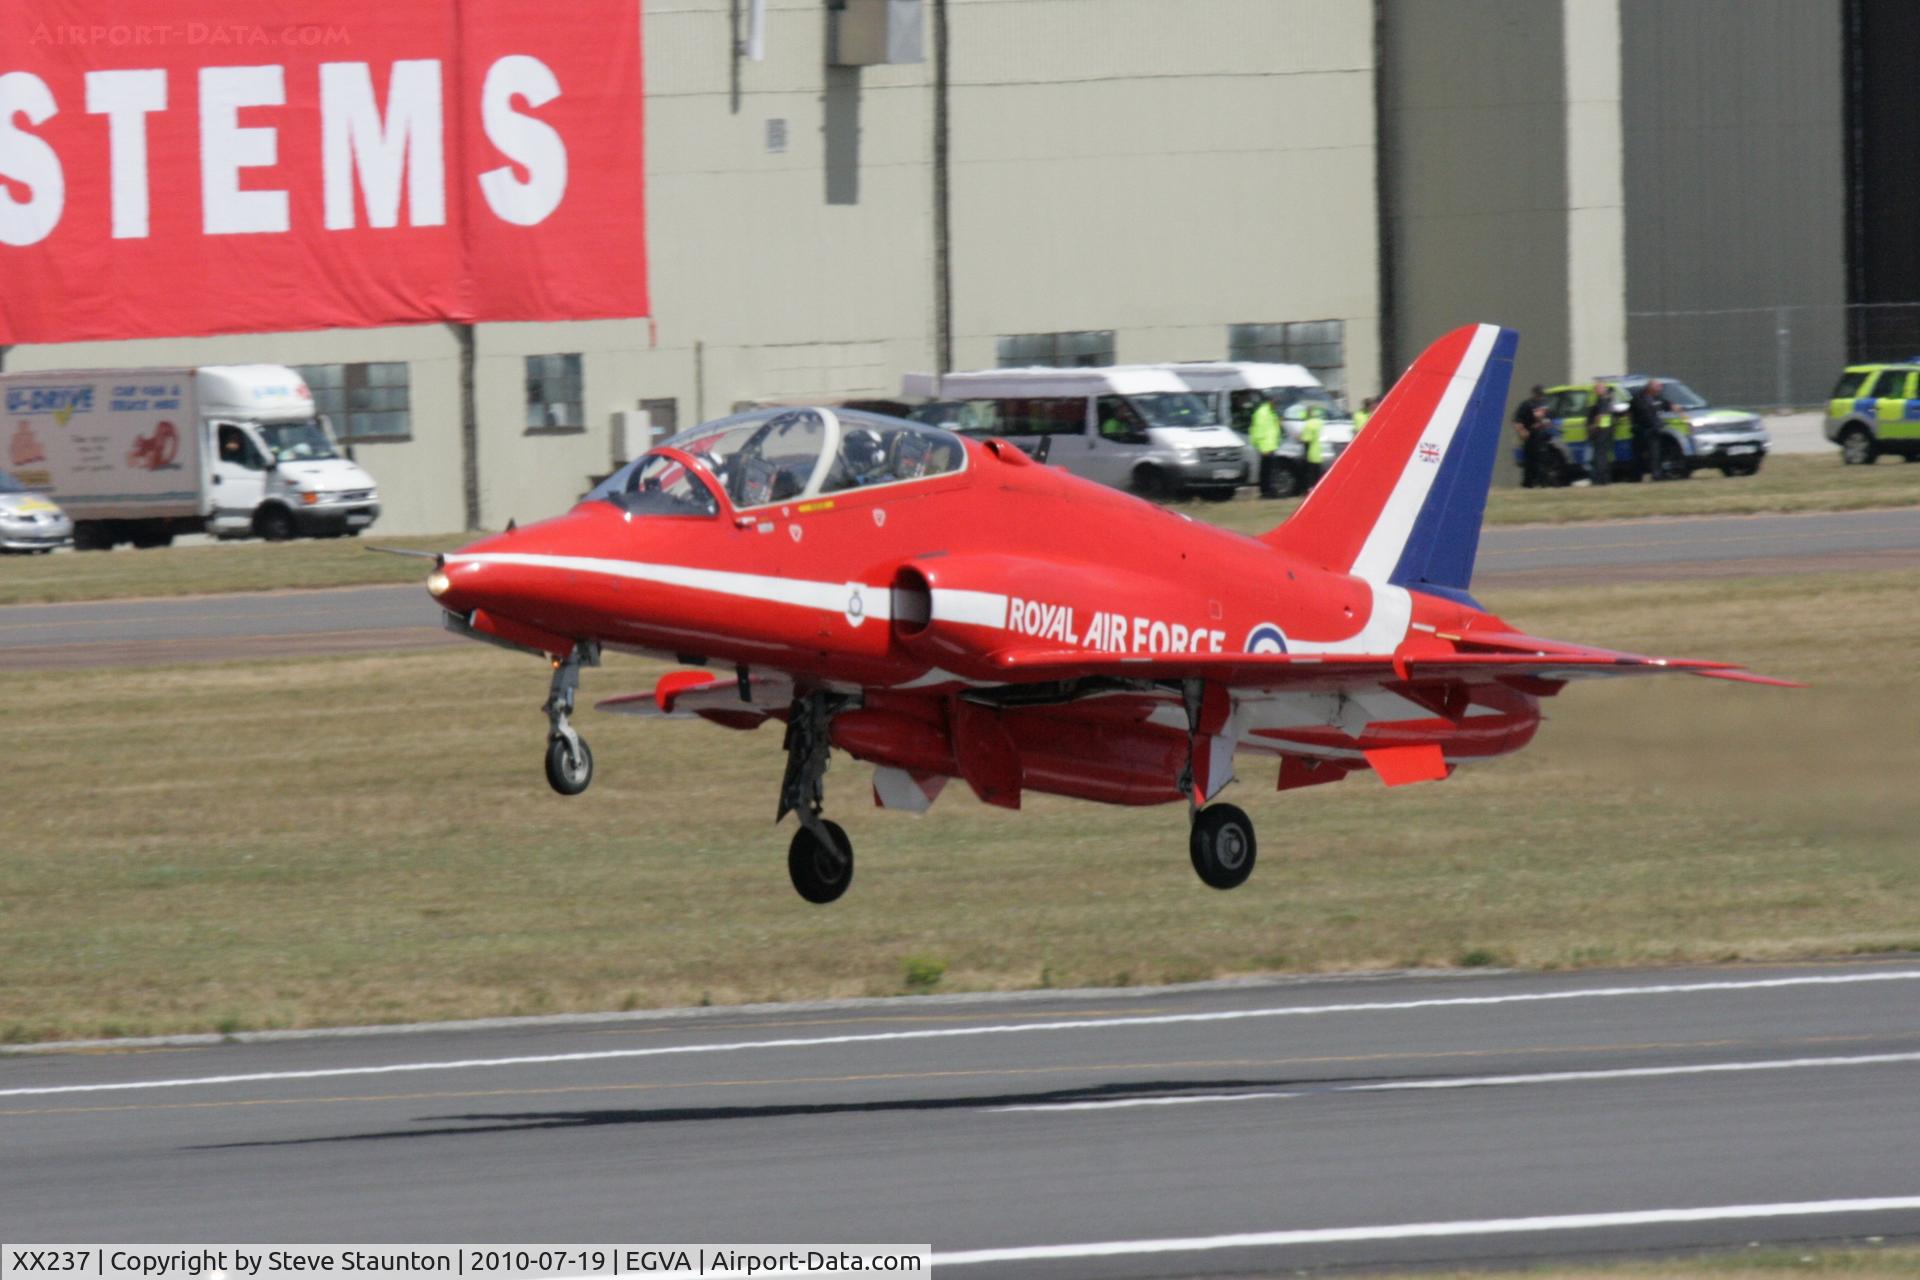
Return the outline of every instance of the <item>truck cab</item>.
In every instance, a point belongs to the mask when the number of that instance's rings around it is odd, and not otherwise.
[[[297,374],[281,365],[209,366],[196,371],[196,386],[206,445],[207,531],[221,537],[257,535],[276,541],[298,535],[323,536],[356,535],[374,522],[380,512],[377,489],[372,477],[338,447],[325,420],[316,416],[310,391]]]

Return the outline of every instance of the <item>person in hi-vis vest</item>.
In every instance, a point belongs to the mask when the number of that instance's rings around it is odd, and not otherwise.
[[[1249,443],[1259,457],[1259,483],[1261,495],[1266,498],[1279,497],[1278,476],[1282,461],[1278,451],[1282,440],[1282,430],[1279,412],[1271,397],[1262,397],[1251,414],[1248,433]]]
[[[1325,411],[1323,407],[1316,404],[1307,407],[1301,434],[1301,439],[1305,449],[1306,487],[1311,488],[1318,480],[1323,472],[1326,459],[1326,450],[1323,438]]]

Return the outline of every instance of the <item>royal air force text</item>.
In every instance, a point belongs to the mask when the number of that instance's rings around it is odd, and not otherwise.
[[[1074,606],[1011,597],[1006,628],[1012,634],[1028,636],[1104,652],[1153,653],[1223,653],[1226,633],[1217,629],[1103,611],[1093,611],[1083,636],[1077,628]]]

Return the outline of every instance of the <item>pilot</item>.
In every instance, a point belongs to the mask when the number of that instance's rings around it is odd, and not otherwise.
[[[842,444],[841,454],[847,486],[854,487],[875,483],[885,479],[886,448],[876,431],[865,428],[849,431]]]

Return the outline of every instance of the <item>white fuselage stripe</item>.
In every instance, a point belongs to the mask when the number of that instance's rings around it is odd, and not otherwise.
[[[1356,576],[1384,583],[1398,563],[1488,361],[1501,330],[1495,325],[1481,324],[1414,448],[1407,456],[1393,490],[1363,544],[1351,571]],[[1430,446],[1439,452],[1434,463],[1421,460],[1421,449]]]
[[[584,572],[709,592],[767,603],[784,604],[838,614],[845,613],[855,585],[861,588],[866,619],[889,620],[892,598],[888,589],[867,584],[832,583],[627,560],[542,554],[499,553],[450,554],[446,559],[450,568],[463,564],[497,564]]]
[[[1910,1211],[1920,1209],[1920,1195],[1873,1198],[1641,1210],[1525,1217],[1270,1231],[1199,1237],[1097,1242],[1013,1248],[995,1248],[932,1254],[933,1268],[967,1265],[1318,1244],[1587,1230],[1673,1224]]]
[[[1141,1107],[1299,1098],[1306,1095],[1463,1089],[1575,1082],[1586,1082],[1745,1072],[1758,1072],[1920,1063],[1920,1052],[1855,1056],[1682,1064],[1651,1067],[1613,1068],[1472,1077],[1449,1077],[1323,1086],[1308,1090],[1228,1094],[1184,1095],[1044,1104],[1032,1104],[987,1108],[992,1112],[1038,1112],[1123,1109]]]
[[[932,591],[932,618],[936,621],[1002,629],[1006,628],[1009,597],[1003,594],[962,589],[934,587]]]
[[[688,1055],[948,1039],[989,1035],[1018,1035],[1257,1020],[1288,1017],[1399,1012],[1443,1008],[1472,1008],[1599,999],[1714,993],[1920,980],[1920,969],[1878,972],[1809,975],[1764,979],[1729,980],[1631,987],[1609,987],[1482,996],[1440,997],[1413,1000],[1294,1006],[1036,1023],[1031,1022],[815,1037],[692,1044],[492,1058],[467,1059],[71,1085],[33,1086],[0,1089],[0,1097],[68,1094],[489,1068]]]

